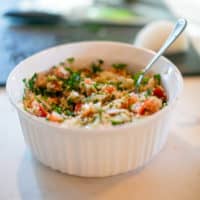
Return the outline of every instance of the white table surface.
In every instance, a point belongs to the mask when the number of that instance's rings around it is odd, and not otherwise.
[[[200,77],[194,78],[184,78],[185,85],[183,95],[176,108],[173,123],[168,141],[161,153],[156,157],[146,166],[136,172],[127,173],[122,175],[107,178],[95,179],[88,179],[65,175],[45,167],[34,159],[25,144],[23,138],[16,112],[9,102],[4,88],[0,89],[0,183],[0,200],[53,200],[78,199],[89,200],[89,199],[102,200],[132,199],[141,200],[200,200],[200,104]],[[195,45],[200,51],[200,38],[195,32],[193,39]]]

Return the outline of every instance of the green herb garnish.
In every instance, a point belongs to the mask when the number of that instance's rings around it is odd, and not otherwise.
[[[119,63],[117,64],[113,64],[112,67],[119,70],[123,69],[128,65],[123,63]]]
[[[100,72],[102,71],[101,66],[104,62],[102,59],[99,59],[98,62],[98,64],[94,63],[92,63],[91,67],[92,69],[92,71],[95,75],[95,73]]]
[[[117,90],[122,90],[123,89],[121,85],[123,83],[121,82],[117,82],[116,84]]]
[[[22,81],[25,85],[26,83],[26,79],[25,77]]]
[[[142,76],[143,72],[137,72],[132,76],[132,80],[133,79],[135,84],[136,84],[141,74]]]
[[[101,65],[96,65],[94,62],[91,67],[92,69],[92,71],[95,75],[97,72],[101,72],[102,70],[100,66]]]
[[[99,109],[98,111],[99,117],[100,122],[102,122],[102,113],[105,111],[103,109]]]
[[[98,103],[100,101],[98,99],[94,99],[93,102],[94,103]]]
[[[132,76],[132,77],[134,81],[134,84],[136,84],[141,74],[142,76],[143,72],[138,72],[136,73]],[[150,78],[146,76],[144,76],[141,82],[142,85],[146,85],[149,81]]]
[[[52,104],[52,109],[59,114],[62,114],[62,108],[59,106],[54,104],[53,106]]]
[[[73,106],[74,104],[74,102],[71,98],[67,100],[68,105],[69,105]]]
[[[81,78],[80,73],[76,72],[73,72],[67,81],[67,84],[70,89],[76,89],[74,90],[78,89],[80,81],[81,81]]]
[[[47,77],[47,81],[53,81],[57,80],[57,77],[54,75],[48,75]]]
[[[30,90],[33,91],[34,89],[35,82],[37,77],[37,73],[33,73],[35,74],[28,80],[27,85]]]
[[[161,84],[161,75],[159,74],[155,74],[154,76],[154,80],[156,80],[158,84]]]
[[[72,57],[69,58],[67,58],[67,62],[71,64],[76,60]]]
[[[167,102],[163,102],[162,107],[162,108],[167,106],[169,104]]]
[[[144,85],[146,85],[149,81],[150,78],[148,77],[143,77],[142,82],[140,82]]]
[[[66,64],[64,62],[60,62],[59,65],[63,65],[62,66]]]
[[[146,98],[152,95],[152,91],[149,87],[146,91],[145,96]]]
[[[71,68],[67,67],[65,67],[65,70],[71,73],[73,72]]]
[[[99,89],[101,88],[99,88],[100,84],[96,82],[96,83],[93,84],[94,88],[98,90]]]
[[[117,121],[113,120],[111,121],[112,125],[117,126],[115,125],[120,125],[124,123],[123,121]]]
[[[98,61],[100,65],[104,64],[104,60],[100,59]]]
[[[74,116],[74,113],[73,112],[69,110],[66,110],[64,111],[65,115],[70,116]]]

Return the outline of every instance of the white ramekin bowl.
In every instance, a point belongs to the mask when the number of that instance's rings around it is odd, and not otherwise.
[[[114,42],[80,42],[58,46],[41,52],[21,62],[11,73],[7,81],[7,91],[11,101],[17,110],[21,124],[25,140],[35,157],[44,164],[52,168],[69,174],[87,177],[101,177],[115,175],[135,169],[142,166],[150,160],[161,150],[166,141],[170,124],[170,117],[176,101],[180,94],[183,84],[182,76],[175,66],[164,57],[160,58],[156,65],[151,71],[161,74],[163,83],[169,98],[168,106],[160,111],[150,116],[136,122],[125,124],[121,126],[111,127],[107,128],[105,127],[90,129],[73,127],[71,128],[61,127],[61,125],[43,120],[24,111],[21,105],[22,96],[24,87],[22,81],[23,78],[30,77],[33,73],[45,70],[69,57],[75,57],[77,66],[86,66],[93,61],[100,58],[104,60],[106,65],[118,62],[128,63],[131,71],[136,71],[144,67],[154,54],[153,52],[122,43]]]

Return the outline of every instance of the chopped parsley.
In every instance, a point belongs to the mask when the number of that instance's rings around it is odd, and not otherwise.
[[[48,75],[47,77],[47,81],[53,81],[57,80],[57,77],[54,75]]]
[[[100,65],[104,64],[104,60],[100,59],[98,61]]]
[[[101,59],[99,59],[97,65],[96,63],[92,63],[91,68],[93,73],[95,74],[102,71],[101,65],[103,65],[104,61]]]
[[[68,116],[74,116],[74,113],[71,111],[67,109],[67,110],[64,111],[64,114]]]
[[[96,65],[94,62],[91,67],[92,69],[92,71],[95,75],[97,72],[101,72],[102,70],[100,65]]]
[[[116,87],[118,91],[119,89],[121,91],[123,89],[122,84],[122,82],[120,81],[116,83]]]
[[[22,81],[25,85],[26,83],[26,79],[25,77]]]
[[[71,64],[76,60],[72,57],[69,58],[67,58],[67,62]]]
[[[142,82],[143,85],[146,85],[148,83],[150,78],[148,77],[143,77]]]
[[[93,85],[95,89],[98,89],[96,90],[100,89],[101,84],[96,82],[93,84]]]
[[[37,73],[34,73],[34,74],[28,81],[27,83],[26,79],[24,79],[25,83],[30,90],[33,91],[34,89],[35,82],[37,77]]]
[[[142,76],[142,72],[136,72],[132,77],[132,78],[134,81],[134,83],[137,83],[138,79],[140,76],[141,74]]]
[[[119,121],[111,120],[111,122],[113,126],[120,125],[124,123],[124,121]]]
[[[136,84],[139,78],[143,73],[144,72],[136,72],[132,77],[133,81],[134,79],[134,84]]]
[[[60,62],[60,65],[63,66],[66,64],[64,62]]]
[[[59,106],[54,104],[53,106],[52,104],[52,109],[59,114],[62,114],[62,107]]]
[[[165,107],[169,104],[167,102],[163,102],[162,108],[163,107]]]
[[[161,84],[161,75],[160,74],[156,74],[152,77],[154,77],[154,80],[156,80],[158,84]]]
[[[145,96],[146,98],[152,95],[152,90],[149,88],[148,88],[145,93]]]
[[[112,67],[118,70],[125,69],[123,68],[127,67],[127,64],[121,63],[117,63],[119,64],[113,64]]]
[[[68,67],[65,67],[65,70],[69,72],[71,74],[72,73],[72,69]]]
[[[69,88],[72,89],[77,90],[79,88],[79,84],[81,80],[81,77],[79,72],[73,72],[69,78],[66,83]]]
[[[67,100],[67,104],[73,106],[74,104],[74,102],[71,98]]]

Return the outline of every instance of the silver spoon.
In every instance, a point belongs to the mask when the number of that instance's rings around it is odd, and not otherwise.
[[[187,21],[185,19],[181,18],[179,19],[178,19],[175,26],[170,34],[163,45],[160,49],[148,64],[141,72],[140,76],[139,76],[137,81],[135,87],[136,92],[138,92],[141,81],[142,81],[145,74],[162,55],[173,43],[180,35],[183,32],[187,25]]]

